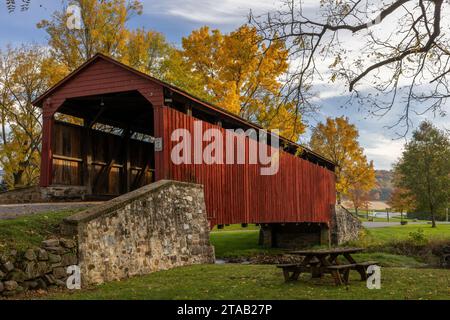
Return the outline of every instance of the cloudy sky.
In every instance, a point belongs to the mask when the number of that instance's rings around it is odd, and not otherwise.
[[[181,38],[187,35],[193,30],[205,25],[220,29],[224,32],[230,31],[246,22],[246,16],[251,8],[256,14],[274,10],[279,4],[278,0],[162,0],[144,0],[144,14],[133,19],[130,23],[130,27],[144,27],[162,32],[170,42],[179,45]],[[317,103],[321,108],[319,114],[313,118],[309,119],[309,123],[313,125],[328,116],[348,116],[360,131],[360,141],[369,159],[373,160],[377,169],[390,169],[392,164],[400,156],[405,139],[397,139],[395,128],[390,130],[386,128],[396,120],[401,104],[384,118],[371,117],[356,104],[346,105],[347,97],[346,89],[339,84],[325,83],[318,84],[320,89]],[[10,44],[14,45],[26,42],[46,43],[46,36],[44,32],[36,28],[36,23],[42,19],[48,19],[53,11],[61,6],[61,0],[32,0],[30,10],[26,12],[17,11],[11,14],[7,12],[4,0],[0,0],[0,47]],[[428,114],[428,118],[440,126],[449,128],[448,124],[449,118],[434,118]],[[314,12],[317,8],[319,0],[308,0],[306,5],[309,12]],[[413,120],[416,126],[424,117],[416,116]],[[308,134],[302,139],[307,140]]]

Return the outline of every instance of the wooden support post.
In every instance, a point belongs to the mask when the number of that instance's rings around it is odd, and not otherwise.
[[[164,137],[171,137],[166,131],[165,116],[164,95],[162,87],[161,89],[143,90],[138,91],[152,104],[153,112],[153,122],[154,128],[153,136],[156,138],[161,138],[162,146],[163,151],[154,151],[155,167],[155,181],[167,179],[169,175],[169,169],[170,153],[167,148],[168,141]]]
[[[125,137],[126,134],[129,134],[129,129],[126,130],[128,131],[124,131],[120,145],[118,145],[116,150],[113,156],[107,164],[102,168],[98,174],[94,183],[94,189],[96,189],[108,178],[109,174],[110,173],[113,166],[119,158],[124,149]]]
[[[83,175],[82,179],[83,183],[87,190],[87,195],[93,195],[92,180],[92,140],[91,127],[89,121],[86,119],[84,119],[83,137],[82,150],[83,169],[82,171]]]
[[[145,179],[146,173],[150,167],[150,159],[146,158],[145,159],[145,164],[141,171],[137,174],[132,185],[133,190],[134,189],[139,188],[142,184],[143,179]]]
[[[54,129],[54,114],[51,103],[48,98],[45,102],[43,111],[42,140],[41,163],[40,186],[42,187],[46,187],[50,186],[52,182],[53,170],[53,161],[52,152]]]
[[[169,107],[161,106],[153,106],[154,112],[154,133],[155,138],[160,138],[162,143],[162,151],[155,151],[155,181],[169,178],[169,167],[170,155],[167,149],[168,140],[166,138],[170,136],[165,130],[165,109]]]
[[[123,160],[123,191],[126,193],[130,192],[130,180],[131,176],[130,167],[131,167],[130,160],[130,143],[131,133],[129,129],[127,129],[127,130],[124,137],[125,141],[124,142],[124,148],[125,150]]]

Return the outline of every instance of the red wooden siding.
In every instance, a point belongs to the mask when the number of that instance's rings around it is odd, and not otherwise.
[[[57,163],[53,171],[53,152],[61,142],[55,133],[54,114],[66,99],[70,98],[121,92],[137,91],[149,101],[153,110],[153,127],[154,137],[162,137],[164,145],[163,151],[154,153],[155,179],[171,179],[199,183],[204,185],[208,217],[212,224],[291,222],[317,222],[330,223],[331,207],[335,202],[335,179],[334,172],[318,165],[285,152],[280,153],[279,172],[275,175],[263,177],[260,173],[260,166],[255,164],[216,164],[212,165],[200,164],[176,165],[172,163],[170,155],[172,148],[177,142],[171,142],[171,135],[174,129],[186,127],[192,134],[195,118],[164,106],[164,89],[177,92],[204,109],[210,109],[218,118],[231,119],[236,123],[242,122],[245,127],[254,127],[241,119],[201,102],[177,89],[139,73],[108,58],[98,55],[77,70],[33,103],[43,108],[43,133],[41,175],[41,186],[48,186],[58,180],[65,180],[64,176],[59,177],[57,173],[58,167],[67,165],[64,161]],[[203,122],[203,130],[214,128],[225,130],[207,122]],[[75,179],[71,179],[70,183],[79,183],[78,169],[73,169]],[[246,142],[247,160],[249,150],[247,137]],[[135,154],[132,158],[141,158],[143,154]],[[131,163],[132,166],[139,166],[139,163]]]
[[[248,164],[248,157],[245,164],[211,164],[187,164],[175,165],[170,159],[170,151],[179,142],[171,140],[171,134],[175,129],[184,128],[191,132],[193,141],[194,121],[200,121],[170,108],[164,108],[164,158],[170,160],[166,163],[168,172],[167,178],[171,179],[198,183],[204,185],[206,205],[209,218],[212,224],[255,223],[286,222],[321,222],[326,223],[330,222],[331,207],[335,202],[335,177],[334,172],[308,161],[285,152],[280,152],[279,170],[277,174],[265,176],[260,174],[260,164]],[[220,129],[225,137],[225,130],[209,123],[202,122],[203,131],[212,128]],[[249,138],[246,138],[246,157],[250,148],[248,148]],[[204,146],[210,142],[204,142]],[[225,138],[223,142],[225,147]]]
[[[71,98],[120,92],[132,91],[134,90],[138,91],[154,105],[163,105],[163,100],[162,87],[121,67],[103,59],[98,59],[86,68],[82,70],[74,77],[69,79],[55,90],[51,95],[51,111],[55,113],[65,99]]]
[[[42,103],[43,111],[43,134],[40,185],[43,187],[49,186],[52,182],[53,163],[51,146],[53,137],[53,116],[67,98],[80,97],[94,95],[99,95],[118,92],[137,91],[149,101],[154,109],[155,119],[155,129],[163,129],[156,125],[159,118],[158,112],[163,104],[163,90],[162,86],[132,72],[108,60],[96,58],[86,63],[86,67],[82,66],[59,84],[54,87],[49,95],[45,94],[38,99],[49,98]],[[162,161],[157,155],[155,160],[157,168]]]

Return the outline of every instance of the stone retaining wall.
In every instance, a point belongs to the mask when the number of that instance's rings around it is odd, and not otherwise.
[[[146,186],[106,202],[102,205],[91,208],[66,219],[63,228],[64,234],[74,236],[78,243],[78,254],[82,280],[82,285],[100,283],[185,265],[207,263],[214,263],[214,251],[209,241],[209,230],[204,199],[203,186],[194,184],[163,180]]]
[[[331,243],[335,245],[339,245],[350,241],[357,240],[359,236],[359,233],[362,227],[361,221],[355,216],[341,205],[336,205],[332,214],[331,229]]]
[[[0,295],[8,297],[29,290],[45,289],[58,286],[65,287],[68,274],[66,274],[66,268],[71,265],[77,265],[78,261],[76,251],[76,245],[75,241],[68,239],[52,239],[43,241],[40,247],[30,248],[22,252],[12,251],[7,254],[0,255]]]
[[[0,193],[0,204],[13,204],[24,203],[41,202],[42,198],[41,191],[39,186],[32,186],[30,187],[26,187]]]
[[[0,193],[0,204],[11,204],[34,203],[61,201],[66,201],[81,200],[85,197],[87,189],[83,186],[53,186],[42,188],[39,186],[32,186],[30,187],[20,188]]]

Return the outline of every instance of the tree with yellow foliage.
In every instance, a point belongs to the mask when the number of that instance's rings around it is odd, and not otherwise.
[[[98,52],[111,56],[132,67],[180,87],[192,94],[222,107],[268,129],[280,129],[280,134],[295,141],[305,129],[295,101],[285,101],[281,96],[282,83],[278,79],[288,70],[288,53],[282,41],[273,41],[270,46],[264,43],[254,28],[245,25],[228,34],[223,34],[218,30],[214,30],[204,27],[194,31],[182,41],[182,50],[176,50],[166,42],[164,36],[157,32],[141,29],[130,30],[126,24],[133,16],[141,14],[143,9],[141,1],[111,0],[77,0],[69,2],[65,1],[62,9],[54,13],[51,19],[41,21],[37,26],[47,32],[51,54],[58,69],[65,68],[67,74]],[[70,29],[66,25],[68,17],[66,9],[69,4],[77,4],[81,9],[82,30]]]
[[[348,118],[343,117],[339,117],[334,119],[328,117],[325,124],[319,123],[313,131],[310,142],[311,149],[336,163],[336,186],[338,201],[340,202],[343,196],[349,196],[352,192],[356,199],[357,194],[362,195],[373,187],[376,183],[375,176],[375,172],[372,161],[369,164],[363,152],[363,148],[359,146],[358,139],[359,135],[355,126],[349,123]]]
[[[182,39],[182,48],[179,52],[181,60],[181,66],[178,70],[181,74],[169,68],[166,79],[176,85],[180,85],[189,92],[198,94],[198,87],[190,91],[190,84],[195,82],[183,80],[180,84],[180,79],[192,78],[203,87],[200,97],[244,118],[257,123],[268,129],[280,129],[280,134],[295,141],[305,129],[301,117],[296,111],[296,103],[282,100],[280,93],[282,85],[279,79],[288,69],[288,58],[287,51],[282,41],[275,41],[269,46],[265,44],[254,28],[244,24],[236,30],[228,34],[223,34],[218,30],[211,30],[206,26],[194,31],[187,37]]]
[[[10,47],[0,53],[0,117],[1,125],[0,132],[1,136],[0,143],[0,165],[5,172],[4,179],[9,188],[35,184],[39,175],[41,132],[42,128],[39,108],[32,105],[32,101],[45,91],[54,81],[54,72],[50,72],[48,57],[45,49],[37,46],[23,46],[14,49]]]
[[[127,27],[127,23],[132,17],[142,14],[143,7],[141,2],[137,0],[130,1],[124,0],[77,0],[75,1],[64,1],[62,9],[54,12],[50,20],[43,20],[36,25],[47,32],[50,50],[55,63],[59,63],[66,70],[65,74],[75,69],[85,61],[97,53],[101,53],[112,57],[141,71],[157,77],[161,76],[160,68],[163,60],[169,54],[171,47],[161,33],[141,28],[132,30]],[[81,16],[81,29],[71,29],[67,27],[67,21],[69,17],[66,11],[68,5],[79,5]]]

